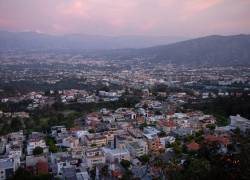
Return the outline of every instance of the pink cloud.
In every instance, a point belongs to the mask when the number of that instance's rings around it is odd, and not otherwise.
[[[224,1],[222,0],[190,0],[185,2],[184,1],[182,12],[183,12],[181,16],[181,20],[186,20],[191,17],[203,12],[219,4],[220,3]]]
[[[60,3],[57,9],[60,11],[58,12],[63,14],[62,15],[77,17],[83,17],[87,15],[87,8],[88,4],[87,1],[83,0],[74,0],[69,2],[65,2],[61,4]]]
[[[222,31],[227,31],[231,27],[236,26],[246,33],[246,27],[249,27],[248,23],[235,23],[242,20],[250,15],[249,6],[249,0],[176,0],[52,0],[30,0],[16,1],[12,0],[8,1],[0,1],[0,28],[3,27],[20,30],[21,29],[39,29],[44,32],[53,33],[73,33],[106,34],[124,35],[129,34],[177,35],[194,34],[193,29],[201,30],[197,33],[202,34],[210,33],[209,29],[205,27],[209,24],[230,24],[225,28],[215,26]]]

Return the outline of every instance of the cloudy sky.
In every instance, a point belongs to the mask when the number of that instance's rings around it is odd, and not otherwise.
[[[15,31],[38,31],[43,33],[58,34],[81,33],[90,34],[113,35],[158,35],[181,36],[198,36],[214,34],[227,34],[250,33],[250,0],[0,0],[0,29]]]

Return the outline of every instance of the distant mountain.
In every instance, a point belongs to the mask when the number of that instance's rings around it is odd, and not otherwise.
[[[135,36],[119,36],[121,37],[105,36],[91,35],[77,34],[60,36],[56,36],[32,32],[14,32],[0,31],[0,51],[9,49],[30,50],[63,50],[60,52],[74,52],[74,50],[90,57],[103,57],[111,59],[121,60],[140,59],[144,61],[148,61],[154,63],[167,63],[193,65],[250,65],[250,35],[245,35],[223,36],[216,35],[182,41],[184,38],[173,37]],[[166,44],[164,45],[158,45],[160,44]],[[83,51],[85,50],[91,50],[89,51]]]
[[[121,58],[141,58],[145,60],[157,63],[172,63],[176,64],[199,65],[250,65],[250,35],[219,36],[215,34],[214,36],[210,36],[189,40],[168,45],[158,46],[136,50],[126,50],[118,52],[111,52],[109,56],[117,56]]]
[[[16,32],[0,31],[0,50],[3,49],[40,49],[44,50],[49,49],[73,49],[71,50],[80,49],[84,50],[89,49],[111,49],[134,48],[143,48],[158,45],[164,44],[168,44],[180,41],[187,39],[182,37],[162,36],[104,36],[96,35],[76,34],[60,36],[56,36],[44,34],[33,32]]]

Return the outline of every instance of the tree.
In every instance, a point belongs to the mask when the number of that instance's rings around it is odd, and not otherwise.
[[[213,124],[208,124],[206,127],[210,129],[212,131],[217,127]]]
[[[250,175],[250,143],[247,143],[243,145],[241,149],[240,158],[240,162],[241,176],[243,180],[249,179]]]
[[[211,166],[209,161],[205,159],[193,159],[195,160],[191,160],[191,161],[185,174],[185,177],[186,175],[187,179],[194,180],[199,180],[206,179],[208,176],[211,169]]]
[[[104,165],[101,169],[101,175],[104,176],[108,176],[108,165]]]
[[[55,140],[53,138],[49,137],[46,139],[46,143],[49,147],[49,151],[53,153],[56,153],[58,150],[57,146],[55,144]]]
[[[129,168],[131,163],[130,162],[130,161],[122,159],[120,163],[125,169],[128,169]]]
[[[150,156],[146,154],[145,154],[141,156],[140,159],[144,164],[149,162],[150,158]]]
[[[31,174],[30,172],[23,168],[21,168],[17,169],[17,170],[12,178],[9,179],[14,180],[48,180],[52,179],[51,175],[47,174],[36,175],[36,176]]]
[[[33,151],[33,155],[39,155],[43,153],[43,148],[38,146],[39,147],[36,147]]]
[[[11,120],[11,122],[10,126],[13,132],[14,131],[18,131],[22,129],[23,128],[22,123],[20,118],[15,118]]]
[[[126,170],[123,175],[121,179],[124,180],[130,180],[132,178],[132,174],[131,171],[127,170]]]
[[[27,180],[31,179],[32,174],[28,171],[23,168],[19,168],[19,170],[18,168],[14,175],[11,179],[12,180],[27,179]]]
[[[93,129],[89,129],[88,132],[91,133],[95,133],[95,130]]]
[[[95,179],[96,175],[96,167],[93,167],[90,171],[90,175],[91,179]]]
[[[178,142],[175,142],[171,144],[171,148],[172,147],[176,154],[177,156],[178,154],[178,156],[182,154],[182,149],[178,144]]]
[[[160,137],[165,137],[166,135],[167,134],[163,131],[162,131],[157,135]]]

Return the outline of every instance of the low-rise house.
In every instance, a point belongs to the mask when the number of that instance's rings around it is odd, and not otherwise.
[[[21,164],[14,159],[12,158],[3,158],[1,159],[0,160],[0,180],[10,179],[14,174],[17,169],[20,165]]]
[[[112,132],[105,132],[101,134],[106,137],[107,143],[108,146],[112,148],[114,147],[114,142],[115,144],[114,140],[115,142],[114,138],[115,140],[115,134]]]
[[[128,130],[127,130],[130,135],[134,138],[139,139],[143,138],[143,134],[141,130],[137,128],[128,128]]]
[[[55,153],[51,154],[50,159],[51,159],[51,163],[53,167],[52,168],[53,173],[57,175],[61,175],[62,173],[62,168],[71,167],[73,166],[71,162],[72,162],[72,160],[71,156],[67,153],[61,152],[63,153]]]
[[[48,158],[45,156],[26,156],[26,169],[27,169],[35,175],[42,174],[48,174]]]
[[[92,147],[101,147],[107,145],[107,140],[106,136],[99,134],[96,134],[92,135],[86,135],[85,137],[85,141],[87,145],[87,146]]]
[[[25,112],[16,112],[12,114],[13,119],[14,118],[16,117],[23,118],[29,118],[29,116],[30,118],[29,113]]]
[[[191,128],[179,128],[177,129],[176,129],[173,131],[173,135],[174,134],[178,136],[183,137],[188,135],[192,135],[193,133],[193,129]]]
[[[0,140],[0,154],[6,153],[5,152],[6,148],[7,140],[5,137],[1,137]]]
[[[156,136],[151,139],[147,139],[149,153],[150,152],[154,154],[157,154],[158,153],[165,148],[163,147],[165,146],[162,146],[160,139],[158,136]]]
[[[103,150],[106,160],[106,161],[111,162],[117,162],[115,161],[120,162],[123,158],[123,160],[127,160],[130,161],[130,155],[129,151],[125,148],[118,148],[114,149],[106,148],[105,147],[101,150]]]
[[[84,152],[85,150],[83,146],[78,146],[78,147],[71,149],[70,153],[72,158],[75,159],[82,159],[84,156]]]
[[[148,145],[145,141],[141,140],[134,140],[136,141],[129,142],[128,141],[126,146],[130,153],[130,154],[133,158],[135,157],[139,157],[145,154],[148,154]]]
[[[62,179],[69,180],[76,180],[77,178],[76,174],[76,170],[75,167],[63,167],[62,170]]]
[[[64,138],[62,142],[62,144],[64,147],[73,148],[71,149],[78,147],[79,145],[79,139],[75,137],[70,136],[65,138]]]
[[[186,145],[186,146],[189,152],[190,151],[196,151],[200,149],[200,145],[197,143],[193,141],[193,142],[190,143]]]
[[[171,132],[171,131],[176,129],[176,125],[175,121],[171,120],[161,120],[157,121],[156,127],[160,129],[166,133],[167,134]]]
[[[85,135],[89,135],[90,133],[86,130],[76,130],[78,131],[74,131],[74,136],[78,137],[76,138],[82,138],[80,139],[84,138]]]
[[[165,145],[169,145],[175,142],[176,138],[172,136],[165,136],[167,137],[160,138],[161,144],[165,146]]]
[[[247,119],[240,116],[241,115],[237,115],[235,116],[230,116],[230,122],[231,120],[230,126],[234,128],[238,128],[243,132],[247,132],[245,131],[250,130],[250,120]]]
[[[11,141],[11,144],[15,145],[19,144],[17,145],[23,144],[23,142],[25,138],[22,129],[21,131],[15,132],[8,134],[8,139],[10,143]]]
[[[60,136],[63,134],[67,133],[67,130],[65,126],[54,126],[52,127],[51,128],[51,134],[53,137]]]
[[[215,143],[219,144],[219,153],[227,153],[227,147],[231,142],[228,136],[226,135],[206,135],[204,139],[205,139],[205,142],[209,144],[210,143]]]
[[[148,139],[152,139],[160,133],[161,132],[157,129],[153,127],[149,126],[148,127],[144,127],[143,131],[143,135]]]
[[[32,132],[32,133],[29,137],[28,141],[27,142],[27,149],[26,147],[27,153],[28,155],[32,155],[33,154],[33,150],[37,147],[39,147],[43,148],[43,152],[48,152],[48,146],[47,148],[46,143],[44,139],[44,135],[41,133],[36,132]]]
[[[90,169],[91,168],[99,164],[104,164],[105,162],[105,157],[103,151],[99,148],[91,148],[87,150],[86,149],[85,155],[85,159],[87,163],[87,165]]]
[[[8,144],[6,146],[6,154],[10,157],[17,157],[21,158],[23,154],[22,151],[22,145],[18,144],[14,145]]]
[[[76,176],[77,180],[90,180],[91,179],[88,172],[85,170],[81,169],[77,168],[79,169],[76,169]]]
[[[115,121],[115,118],[111,115],[103,115],[102,117],[102,121],[105,122],[111,123]]]

